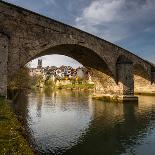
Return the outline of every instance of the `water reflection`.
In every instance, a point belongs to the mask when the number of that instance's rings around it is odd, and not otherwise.
[[[23,116],[28,130],[31,136],[34,140],[35,149],[41,154],[74,154],[78,155],[85,154],[111,155],[120,154],[124,155],[129,154],[153,154],[155,141],[155,97],[151,96],[150,97],[142,96],[140,97],[138,105],[134,104],[127,104],[105,103],[91,99],[91,93],[87,92],[73,91],[57,91],[53,92],[48,90],[49,91],[38,91],[21,94],[18,98],[15,105],[16,110],[20,116]]]

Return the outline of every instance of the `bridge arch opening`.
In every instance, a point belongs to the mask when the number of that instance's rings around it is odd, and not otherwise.
[[[77,61],[89,70],[92,75],[92,80],[94,83],[96,88],[94,89],[101,91],[106,94],[107,93],[109,93],[109,91],[113,91],[113,85],[116,85],[115,78],[114,80],[114,75],[110,69],[109,68],[107,63],[96,53],[92,50],[86,47],[80,45],[74,44],[60,44],[62,45],[58,45],[39,52],[37,51],[32,54],[32,52],[25,60],[25,56],[22,57],[22,54],[20,59],[22,63],[21,66],[21,68],[27,64],[29,62],[40,57],[50,55],[54,55],[54,54],[67,56]],[[111,85],[111,87],[108,86]]]
[[[112,77],[114,77],[114,75],[108,66],[108,65],[97,53],[90,49],[84,46],[75,44],[61,44],[47,49],[38,53],[38,52],[29,58],[27,60],[24,65],[30,61],[37,58],[42,56],[55,54],[67,56],[71,58],[72,58],[80,63],[84,66],[88,68],[95,69],[104,73]]]
[[[40,52],[36,54],[32,57],[26,62],[28,62],[34,59],[42,56],[55,54],[67,56],[71,58],[72,58],[80,63],[90,71],[92,75],[92,80],[95,84],[95,90],[98,90],[104,92],[106,91],[106,94],[109,90],[109,87],[107,91],[107,88],[109,84],[114,85],[116,85],[115,79],[115,75],[112,72],[108,66],[108,65],[97,53],[90,49],[84,46],[75,44],[62,44],[50,48],[46,50]],[[112,89],[111,87],[110,89]]]

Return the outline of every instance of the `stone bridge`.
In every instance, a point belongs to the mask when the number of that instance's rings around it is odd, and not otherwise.
[[[8,81],[10,81],[18,71],[22,67],[30,61],[36,58],[44,55],[55,54],[60,54],[68,56],[73,58],[92,70],[93,74],[93,78],[96,83],[96,87],[95,92],[102,95],[114,97],[118,97],[124,100],[137,99],[134,95],[134,91],[143,92],[141,91],[153,92],[155,85],[155,66],[149,62],[144,60],[130,52],[107,41],[73,27],[43,16],[20,7],[1,1],[0,4],[0,94],[5,97],[7,93],[7,87]]]

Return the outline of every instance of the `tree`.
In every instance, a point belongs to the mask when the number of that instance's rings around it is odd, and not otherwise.
[[[30,78],[31,80],[29,73],[29,68],[27,66],[23,66],[25,67],[20,68],[18,72],[13,76],[13,78],[8,81],[8,89],[23,89],[30,88]]]

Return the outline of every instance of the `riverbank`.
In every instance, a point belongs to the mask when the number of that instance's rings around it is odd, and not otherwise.
[[[75,90],[90,90],[94,89],[94,84],[66,84],[68,85],[63,85],[55,86],[56,89],[62,89]]]
[[[93,99],[102,101],[107,102],[122,103],[136,103],[137,105],[138,101],[138,97],[133,95],[123,95],[125,96],[121,95],[117,95],[103,94],[97,93],[99,94],[95,93],[94,93],[92,97]]]
[[[34,155],[34,154],[27,141],[25,140],[24,135],[25,130],[24,129],[21,124],[17,119],[16,116],[11,109],[9,103],[8,103],[2,98],[0,98],[0,155]]]

